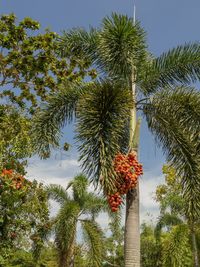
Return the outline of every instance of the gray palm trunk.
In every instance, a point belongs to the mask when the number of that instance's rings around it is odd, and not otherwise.
[[[140,267],[140,231],[139,208],[139,181],[137,187],[134,189],[129,191],[126,197],[126,212],[125,227],[124,242],[125,246],[124,247],[125,267]],[[139,140],[133,140],[134,138],[136,127],[137,120],[136,115],[136,108],[135,104],[136,96],[136,91],[135,76],[133,72],[132,79],[132,94],[134,103],[133,108],[131,111],[130,132],[130,140],[129,147],[130,151],[135,151],[137,154],[137,149]]]
[[[125,267],[139,267],[140,265],[140,237],[139,216],[139,184],[138,184],[136,189],[134,189],[128,192],[126,202],[126,211],[125,232],[125,237],[124,235],[125,241]]]

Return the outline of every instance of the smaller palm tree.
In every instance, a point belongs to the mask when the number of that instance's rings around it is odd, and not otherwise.
[[[103,232],[98,224],[95,220],[98,214],[106,209],[106,204],[104,199],[91,192],[88,192],[89,185],[88,180],[84,175],[80,174],[73,179],[68,185],[66,189],[59,185],[51,185],[47,187],[49,198],[54,200],[60,204],[60,208],[55,220],[54,228],[55,232],[55,244],[57,249],[59,260],[59,267],[67,267],[74,266],[75,249],[77,229],[79,222],[82,228],[82,231],[87,253],[86,257],[87,261],[87,266],[96,267],[101,266],[104,254],[104,244],[103,246],[104,237]],[[69,193],[69,188],[72,191]]]

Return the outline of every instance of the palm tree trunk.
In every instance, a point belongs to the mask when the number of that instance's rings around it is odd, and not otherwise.
[[[197,247],[196,236],[194,231],[193,229],[191,233],[192,239],[192,249],[193,255],[194,267],[199,267],[200,265],[199,266],[198,252]]]
[[[76,230],[73,234],[71,244],[69,248],[65,251],[62,251],[62,250],[58,253],[60,254],[59,257],[59,267],[73,267],[74,265],[74,254],[75,246],[75,242]]]
[[[140,265],[140,241],[139,220],[139,184],[138,184],[136,189],[134,189],[128,192],[126,200],[126,212],[125,231],[125,267],[139,267]]]
[[[66,267],[73,267],[74,265],[74,259],[75,245],[75,234],[74,232],[72,243],[68,252],[67,260],[67,264]]]
[[[67,267],[67,257],[66,253],[64,253],[60,252],[59,259],[59,267]]]
[[[126,209],[125,230],[124,243],[125,267],[140,267],[140,234],[139,211],[139,183],[136,188],[128,192],[126,199]],[[134,148],[133,146],[133,142],[136,126],[136,104],[135,106],[136,91],[135,76],[133,72],[132,79],[132,94],[134,103],[133,108],[131,111],[130,130],[130,137],[129,150],[137,152],[138,143]]]

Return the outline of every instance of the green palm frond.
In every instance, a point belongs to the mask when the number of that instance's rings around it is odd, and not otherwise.
[[[73,55],[79,58],[81,57],[88,60],[104,73],[114,76],[125,78],[129,81],[131,76],[133,66],[137,68],[138,76],[141,69],[145,62],[147,51],[146,53],[145,35],[144,31],[140,26],[138,22],[133,26],[133,19],[126,16],[114,13],[109,17],[104,18],[100,29],[91,28],[88,32],[83,29],[74,29],[64,33],[59,42],[59,49],[65,56],[69,56]]]
[[[105,252],[104,245],[104,237],[103,232],[99,226],[95,221],[91,220],[82,220],[81,222],[83,230],[83,235],[85,242],[88,246],[88,267],[98,267],[102,266],[102,264],[104,256],[104,250]]]
[[[189,231],[187,226],[185,225],[178,225],[173,227],[171,231],[165,236],[162,242],[162,247],[163,247],[162,251],[163,265],[165,267],[188,267],[192,266],[192,256],[191,249],[188,236],[189,236]]]
[[[87,214],[91,215],[93,219],[95,219],[99,213],[103,211],[107,211],[108,207],[107,201],[100,195],[101,196],[98,196],[91,192],[89,192],[85,197],[85,199],[83,207],[83,214]]]
[[[114,213],[110,211],[110,209],[108,210],[109,218],[109,228],[112,233],[112,236],[114,239],[115,240],[123,239],[123,234],[122,234],[124,230],[122,227],[121,223],[122,219],[122,212],[119,210],[118,212]]]
[[[62,206],[57,217],[57,222],[55,228],[55,240],[56,248],[57,246],[59,252],[64,254],[70,250],[72,245],[73,245],[75,238],[78,215],[80,211],[79,207],[75,202],[71,201],[72,202],[67,202],[64,204]]]
[[[120,151],[119,141],[123,130],[130,115],[130,110],[132,106],[132,100],[130,92],[128,89],[122,87],[120,83],[114,84],[109,80],[96,82],[86,94],[83,94],[78,104],[77,111],[77,121],[76,138],[79,143],[80,160],[83,168],[92,179],[93,181],[98,182],[101,180],[102,185],[106,185],[107,189],[112,188],[114,183],[112,174],[113,172],[113,160],[117,152]]]
[[[92,57],[93,53],[97,50],[96,47],[98,43],[98,32],[96,28],[90,28],[89,32],[82,28],[75,28],[73,29],[68,31],[64,31],[63,35],[58,41],[58,46],[59,52],[62,56],[70,58],[72,56],[83,59],[87,62],[88,61],[92,61],[92,63],[94,63]]]
[[[71,83],[69,82],[64,84],[62,88],[49,98],[48,103],[41,108],[35,115],[33,121],[33,125],[31,133],[35,149],[38,154],[43,158],[47,157],[50,153],[50,149],[58,146],[59,142],[61,128],[68,123],[72,122],[73,118],[74,118],[77,102],[82,91],[80,87],[80,84],[76,83]]]
[[[56,201],[60,204],[62,205],[63,204],[70,201],[70,199],[67,192],[62,186],[58,185],[50,185],[46,187],[46,191],[48,195],[48,198],[52,199]]]
[[[159,88],[162,88],[166,86],[173,86],[178,84],[187,84],[195,82],[199,80],[200,76],[200,43],[188,43],[190,44],[181,45],[164,53],[159,57],[152,60],[149,65],[145,72],[146,72],[144,79],[141,84],[142,88],[149,93],[153,92]]]
[[[75,176],[71,183],[71,185],[73,196],[73,200],[79,203],[80,207],[82,207],[83,203],[85,200],[87,194],[87,190],[89,183],[87,178],[84,174],[80,174],[76,176]]]
[[[146,52],[145,35],[144,30],[140,26],[138,22],[133,26],[133,19],[126,16],[113,13],[111,17],[105,17],[102,22],[102,26],[99,35],[98,52],[96,60],[96,65],[102,67],[100,68],[107,72],[112,76],[124,77],[129,80],[132,73],[133,67],[136,67],[138,73],[144,61],[146,56]]]
[[[200,164],[200,156],[198,152],[200,125],[200,109],[199,105],[200,101],[200,93],[193,89],[180,87],[173,90],[164,90],[154,95],[149,104],[145,106],[144,111],[145,117],[146,115],[148,125],[151,131],[155,134],[157,141],[161,144],[169,162],[172,162],[179,176],[182,177],[183,190],[187,203],[187,212],[189,216],[200,213],[200,197],[199,193],[200,185],[200,176],[199,172]]]

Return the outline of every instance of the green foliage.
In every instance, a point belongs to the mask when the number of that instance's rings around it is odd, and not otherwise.
[[[121,226],[121,214],[119,213],[112,213],[110,217],[111,217],[111,219],[109,223],[109,228],[108,228],[111,233],[106,239],[106,240],[105,244],[107,253],[105,254],[107,255],[105,260],[103,266],[107,267],[112,266],[119,267],[117,266],[124,267],[124,250],[123,246],[124,242],[124,238],[123,236],[124,230]]]
[[[161,214],[155,229],[155,235],[158,243],[162,242],[162,251],[164,266],[175,266],[179,260],[178,255],[183,258],[183,262],[180,261],[180,266],[192,266],[192,263],[196,264],[194,260],[196,257],[198,262],[198,256],[200,248],[198,242],[198,238],[199,220],[191,220],[191,218],[187,212],[189,203],[187,198],[185,200],[181,184],[181,178],[177,174],[174,168],[169,165],[163,165],[163,172],[165,175],[165,179],[166,183],[157,187],[156,194],[156,199],[160,205],[160,210]],[[185,259],[182,255],[182,254],[187,254]],[[176,245],[176,248],[172,247]]]
[[[91,267],[97,267],[102,266],[102,261],[105,256],[104,238],[104,234],[100,227],[95,221],[91,220],[82,220],[81,222],[83,229],[83,234],[84,240],[88,247],[88,252],[89,252],[87,257],[88,265],[86,266]]]
[[[145,75],[141,84],[141,88],[146,88],[142,90],[151,93],[157,90],[167,86],[172,86],[179,84],[188,84],[193,83],[199,80],[200,76],[200,43],[187,43],[189,44],[180,45],[164,53],[157,58],[152,59],[149,63],[149,66],[146,66]]]
[[[13,251],[9,258],[5,260],[1,261],[1,258],[0,261],[0,266],[5,267],[13,267],[11,266],[20,267],[35,267],[35,265],[33,261],[32,256],[30,253],[23,250],[15,250],[17,251]]]
[[[45,100],[49,94],[58,90],[58,86],[66,79],[71,80],[81,79],[85,76],[89,75],[93,75],[90,69],[88,72],[89,65],[84,63],[86,62],[73,56],[66,58],[68,59],[59,57],[57,50],[58,50],[58,41],[59,35],[48,30],[44,33],[38,33],[41,24],[27,17],[18,23],[16,21],[16,17],[13,13],[9,15],[2,15],[0,19],[0,45],[1,49],[0,58],[0,85],[2,88],[0,96],[3,97],[7,97],[14,103],[16,103],[22,107],[29,101],[32,108],[29,110],[32,112],[38,101],[38,96],[41,100]],[[10,89],[10,85],[13,85],[14,90]],[[20,90],[16,90],[17,87]]]
[[[49,98],[48,105],[43,106],[43,107],[40,111],[36,113],[33,119],[33,124],[31,132],[32,132],[32,139],[34,146],[34,148],[39,154],[42,158],[48,158],[50,153],[50,149],[58,146],[59,142],[60,134],[60,129],[68,123],[72,122],[74,117],[78,100],[82,91],[80,87],[82,87],[80,83],[65,82],[58,92],[54,94]]]
[[[3,267],[50,267],[58,267],[56,259],[56,254],[55,249],[52,245],[48,245],[47,247],[42,250],[41,255],[41,260],[37,261],[39,262],[37,264],[31,253],[23,249],[13,249],[12,252],[6,260],[2,260],[0,256],[0,266]]]
[[[162,184],[156,187],[156,200],[158,203],[159,201],[161,214],[167,214],[177,216],[177,215],[182,217],[185,216],[185,210],[187,203],[183,196],[183,193],[181,184],[181,180],[176,171],[171,165],[167,164],[163,166],[163,173],[165,177],[165,184]]]
[[[72,54],[77,55],[83,55],[97,67],[101,72],[106,73],[111,77],[119,77],[125,79],[129,84],[132,71],[132,69],[136,67],[137,74],[140,76],[141,68],[145,62],[147,52],[146,51],[145,34],[138,22],[134,25],[133,24],[132,18],[114,13],[109,17],[105,17],[102,22],[101,28],[97,29],[91,28],[89,32],[88,32],[83,29],[76,29],[65,32],[60,41],[60,51],[64,51],[64,55]]]
[[[4,259],[8,258],[13,248],[22,248],[25,246],[29,248],[33,247],[35,258],[39,256],[41,249],[44,243],[44,239],[49,230],[50,226],[48,222],[49,214],[46,194],[41,183],[40,185],[35,181],[31,182],[29,181],[19,174],[13,172],[9,174],[5,169],[1,174],[0,181],[0,243],[1,254]]]
[[[0,108],[0,161],[2,166],[8,163],[17,159],[22,159],[28,157],[32,154],[33,148],[31,144],[31,140],[29,132],[31,127],[31,122],[29,118],[21,114],[20,110],[16,109],[9,105],[1,105]],[[13,169],[13,165],[12,167],[9,169]]]
[[[161,252],[160,245],[156,240],[155,236],[154,235],[154,230],[152,226],[146,224],[142,224],[141,239],[141,266],[144,267],[152,267],[161,266],[161,260],[160,256]]]
[[[102,22],[102,27],[99,33],[98,43],[97,50],[97,58],[95,62],[103,70],[108,72],[110,76],[115,76],[125,78],[129,81],[133,70],[133,68],[138,70],[136,71],[140,74],[140,69],[146,58],[146,44],[144,38],[145,34],[143,30],[140,26],[138,22],[134,25],[132,19],[126,16],[113,13],[111,17],[105,17]]]
[[[191,218],[199,215],[200,208],[199,189],[200,183],[199,170],[200,166],[199,147],[199,114],[200,93],[192,88],[179,87],[173,90],[168,89],[155,93],[151,100],[151,104],[145,106],[144,113],[147,119],[148,125],[151,130],[156,136],[157,140],[161,144],[169,162],[176,168],[176,172],[181,178],[184,197],[188,202],[187,209],[187,213]]]
[[[191,248],[189,242],[188,234],[189,234],[187,226],[183,225],[177,225],[179,226],[174,226],[171,230],[165,237],[162,242],[163,250],[163,266],[166,267],[180,267],[184,266],[184,267],[188,266],[192,267],[192,259]]]

